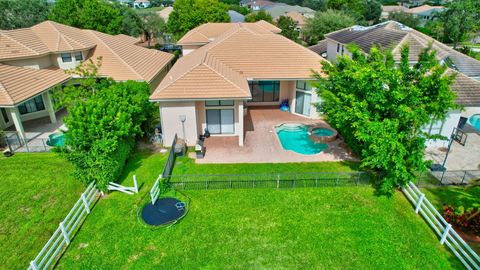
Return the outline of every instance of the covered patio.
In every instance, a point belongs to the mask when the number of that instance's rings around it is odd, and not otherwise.
[[[311,155],[303,155],[283,148],[275,131],[275,126],[285,123],[315,124],[319,123],[328,124],[320,119],[312,119],[286,112],[280,111],[277,106],[273,107],[248,107],[247,114],[244,119],[244,146],[238,146],[238,136],[212,136],[205,140],[206,152],[205,157],[200,159],[196,159],[196,163],[271,163],[304,162],[336,161],[353,160],[357,160],[346,147],[342,140],[338,139],[332,143],[328,143],[328,148],[320,153]]]

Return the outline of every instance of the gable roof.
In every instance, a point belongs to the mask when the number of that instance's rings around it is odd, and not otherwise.
[[[327,52],[328,42],[325,38],[324,40],[319,41],[317,44],[309,47],[308,48],[314,52],[320,55]]]
[[[119,81],[128,80],[138,80],[151,82],[158,73],[175,57],[171,54],[156,50],[148,49],[125,42],[125,37],[113,36],[92,30],[84,30],[90,39],[94,41],[97,45],[88,57],[94,60],[102,56],[101,66],[98,71],[99,75],[107,76]],[[84,63],[86,66],[88,63]]]
[[[0,106],[14,106],[53,87],[70,79],[70,76],[57,68],[43,69],[38,70],[0,64]]]
[[[261,34],[274,33],[279,33],[282,31],[275,26],[269,23],[262,20],[254,23],[207,23],[199,26],[191,30],[184,35],[176,44],[183,45],[203,45],[208,43],[212,41],[224,33],[233,29],[244,28],[249,30],[255,33]]]
[[[256,32],[251,30],[246,24],[236,24],[238,27],[233,27],[217,37],[211,42],[181,58],[177,62],[151,96],[150,100],[197,99],[233,98],[247,99],[251,97],[248,80],[301,79],[309,79],[311,75],[311,69],[321,73],[320,61],[324,59],[293,41],[269,31]]]
[[[444,9],[444,7],[442,6],[434,6],[426,5],[427,4],[420,6],[408,9],[404,12],[415,14],[417,14],[434,10],[440,9]]]
[[[303,15],[300,13],[296,11],[291,11],[287,13],[284,15],[290,17],[293,21],[297,23],[297,26],[304,26],[306,23],[307,18]],[[278,20],[278,17],[277,18]]]

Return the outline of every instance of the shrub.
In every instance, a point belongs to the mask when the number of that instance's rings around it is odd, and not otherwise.
[[[478,208],[472,208],[466,209],[462,206],[456,208],[449,205],[443,206],[443,215],[446,221],[450,223],[454,226],[464,231],[473,233],[480,236],[480,212]]]

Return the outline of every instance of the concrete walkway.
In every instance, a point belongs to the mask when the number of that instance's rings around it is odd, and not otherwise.
[[[259,107],[253,108],[249,107],[247,116],[245,116],[244,123],[245,138],[243,147],[238,146],[238,136],[227,136],[223,137],[215,136],[206,139],[205,144],[207,150],[204,158],[195,160],[198,163],[275,163],[298,162],[340,161],[347,160],[357,160],[344,147],[340,139],[328,144],[329,148],[319,154],[309,155],[303,155],[292,151],[284,150],[275,132],[274,127],[283,123],[289,123],[287,122],[310,124],[317,123],[325,123],[325,121],[317,119],[309,119],[304,117],[281,111],[277,108],[269,108]]]

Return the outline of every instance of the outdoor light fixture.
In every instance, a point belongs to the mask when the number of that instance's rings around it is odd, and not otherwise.
[[[179,120],[181,121],[182,125],[183,136],[183,140],[186,141],[185,128],[184,124],[186,120],[186,115],[179,115]]]

